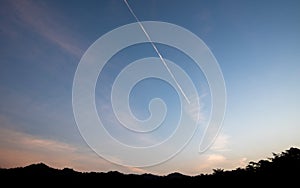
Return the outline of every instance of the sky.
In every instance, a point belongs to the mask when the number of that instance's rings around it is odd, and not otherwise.
[[[56,168],[70,167],[80,171],[111,171],[115,170],[125,173],[150,173],[163,175],[175,172],[191,175],[203,173],[211,173],[214,168],[232,169],[245,166],[248,162],[264,159],[292,147],[300,147],[300,114],[300,2],[291,0],[240,1],[236,0],[191,1],[149,1],[127,0],[140,21],[159,21],[175,24],[192,32],[206,44],[216,59],[223,74],[227,96],[225,115],[220,132],[212,146],[204,152],[198,153],[200,139],[205,126],[209,121],[212,107],[211,90],[203,72],[195,66],[190,58],[177,49],[163,44],[157,44],[158,50],[168,61],[172,61],[187,72],[193,82],[198,93],[195,99],[199,101],[199,127],[185,148],[170,159],[159,164],[147,167],[125,166],[113,163],[97,155],[82,136],[73,114],[72,97],[73,82],[77,68],[84,54],[97,39],[114,29],[137,21],[122,0],[102,1],[33,1],[29,0],[19,1],[1,0],[0,6],[0,167],[5,168],[21,166],[42,162]],[[168,108],[162,127],[151,135],[134,135],[125,131],[116,118],[110,102],[110,94],[114,81],[122,69],[138,59],[154,57],[159,61],[157,54],[150,43],[142,43],[120,50],[108,61],[97,80],[95,91],[95,103],[99,116],[103,118],[106,130],[119,142],[136,147],[148,146],[163,141],[176,129],[175,125],[180,115],[180,93],[169,84],[159,79],[150,78],[138,83],[131,91],[129,101],[132,112],[138,119],[145,120],[150,116],[148,105],[152,98],[160,97]],[[119,162],[123,156],[131,156],[124,151],[116,151],[120,155],[110,156]],[[149,156],[143,159],[151,161],[153,157],[165,153],[167,149]],[[194,120],[194,109],[190,107],[186,112],[191,112],[190,121]],[[108,142],[106,147],[109,152],[116,152]],[[115,38],[112,43],[122,39]]]

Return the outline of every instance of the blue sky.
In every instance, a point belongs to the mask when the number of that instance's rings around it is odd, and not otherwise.
[[[42,161],[59,169],[66,166],[85,171],[102,171],[117,170],[127,173],[139,173],[148,172],[158,174],[165,174],[177,171],[187,174],[194,174],[211,172],[213,168],[221,168],[230,169],[244,165],[248,162],[271,156],[271,152],[280,152],[292,146],[300,147],[300,121],[298,113],[300,108],[300,1],[273,1],[269,0],[261,1],[139,1],[131,0],[127,1],[141,21],[160,21],[169,22],[188,29],[204,41],[216,58],[222,70],[227,89],[227,107],[222,129],[214,145],[205,153],[199,155],[198,150],[200,130],[185,149],[174,158],[160,165],[144,168],[125,167],[113,164],[99,157],[90,149],[81,136],[75,122],[72,107],[72,85],[76,69],[83,54],[93,42],[106,33],[118,27],[135,21],[123,1],[47,1],[0,1],[0,135],[0,167],[20,166]],[[107,90],[114,77],[122,67],[123,60],[126,64],[135,59],[156,55],[150,45],[144,44],[130,47],[112,58],[106,72],[97,84],[97,109],[99,113],[106,110]],[[147,97],[158,94],[149,89],[158,81],[144,82],[149,86],[138,85],[133,92],[132,103],[134,113],[142,119],[149,115],[145,108]],[[196,87],[204,104],[202,109],[204,123],[207,119],[210,107],[209,90],[202,73],[193,73],[193,65],[185,67],[195,79],[203,80],[202,84]],[[178,63],[189,60],[173,48],[158,45],[159,49],[171,60]],[[163,83],[158,83],[158,89],[162,90],[167,104],[176,101],[176,95],[172,94],[173,90]],[[107,127],[122,140],[137,144],[129,140],[112,127]],[[176,108],[171,108],[170,121],[176,120],[176,112]],[[108,120],[113,114],[105,114]]]

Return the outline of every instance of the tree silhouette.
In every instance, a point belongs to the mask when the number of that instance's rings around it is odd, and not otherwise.
[[[257,186],[259,182],[267,183],[268,186],[280,183],[285,183],[285,185],[297,183],[300,176],[300,149],[293,147],[283,152],[278,154],[273,153],[273,157],[255,162],[251,161],[245,168],[239,168],[230,171],[226,171],[220,168],[214,169],[212,174],[203,174],[193,177],[184,175],[177,172],[164,176],[158,176],[150,174],[134,175],[136,174],[124,174],[115,171],[106,173],[100,172],[101,173],[94,172],[84,173],[75,171],[69,168],[65,168],[61,170],[52,168],[42,163],[29,165],[30,166],[7,169],[0,168],[0,176],[3,184],[8,183],[13,186],[14,184],[18,185],[20,180],[27,180],[21,183],[25,185],[34,185],[41,186],[37,180],[43,180],[50,186],[62,186],[62,182],[67,186],[73,185],[77,186],[81,185],[86,186],[89,184],[93,186],[100,183],[103,184],[109,183],[112,187],[121,184],[124,186],[141,186],[145,187],[166,186],[199,186],[208,183],[212,186],[215,185],[231,185],[235,184],[241,186],[250,185]],[[241,185],[239,181],[245,182]]]

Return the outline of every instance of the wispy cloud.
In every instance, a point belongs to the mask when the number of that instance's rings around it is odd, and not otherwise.
[[[223,155],[217,154],[210,154],[209,156],[208,154],[207,161],[215,164],[216,163],[220,163],[225,161],[226,159]]]
[[[91,151],[86,149],[81,146],[77,146],[65,143],[57,140],[47,139],[39,137],[18,131],[6,128],[0,128],[0,167],[12,167],[28,165],[28,164],[42,162],[46,163],[54,167],[61,168],[68,166],[80,170],[89,170],[93,169],[98,170],[107,170],[113,167],[112,164],[100,158],[95,154]]]
[[[7,128],[0,128],[0,167],[8,168],[29,165],[29,164],[42,162],[56,168],[62,168],[66,167],[73,168],[80,171],[107,171],[118,170],[125,173],[147,173],[145,169],[130,167],[124,167],[117,165],[111,163],[103,159],[87,147],[80,146],[74,145],[51,139],[47,139],[25,133]],[[11,123],[8,121],[3,121],[6,119],[2,116],[0,123]]]
[[[198,96],[192,96],[190,99],[191,103],[187,106],[184,106],[184,108],[188,115],[193,121],[197,123],[201,123],[201,122],[205,121],[205,117],[203,112],[201,111],[203,110],[202,97]],[[199,104],[196,102],[199,101]]]
[[[215,142],[214,143],[211,148],[211,150],[220,152],[224,151],[228,151],[229,149],[230,140],[230,136],[226,134],[222,133],[220,133],[216,138]]]
[[[20,20],[23,25],[36,32],[40,35],[61,48],[75,57],[79,57],[83,54],[83,50],[79,47],[79,43],[73,35],[73,31],[60,22],[61,19],[63,19],[59,12],[51,9],[51,10],[47,7],[41,2],[37,1],[33,1],[27,0],[29,1],[10,1],[11,6],[17,17],[16,20]]]
[[[73,159],[76,151],[75,147],[68,144],[57,141],[46,139],[37,138],[26,134],[9,130],[5,130],[1,129],[1,147],[0,149],[2,154],[0,160],[0,166],[19,166],[31,163],[42,162],[50,163],[55,166],[66,165],[71,165],[72,157]],[[64,159],[65,156],[68,156],[69,159]]]
[[[128,167],[129,171],[135,173],[139,174],[152,173],[147,170],[142,168],[131,167]]]
[[[235,169],[239,167],[243,168],[244,167],[248,164],[249,160],[245,157],[239,157],[241,156],[233,157],[228,153],[220,152],[210,152],[199,156],[190,162],[185,163],[185,164],[182,168],[182,172],[188,174],[192,175],[196,175],[200,173],[212,173],[214,168],[215,169],[219,168],[228,170]]]
[[[239,166],[242,167],[246,166],[248,162],[248,159],[246,157],[242,157],[239,161]]]
[[[221,168],[226,164],[228,163],[228,159],[226,158],[224,154],[217,153],[219,154],[213,153],[211,153],[203,156],[203,160],[201,164],[197,167],[202,170],[198,170],[201,171],[212,171],[212,169],[217,168]]]

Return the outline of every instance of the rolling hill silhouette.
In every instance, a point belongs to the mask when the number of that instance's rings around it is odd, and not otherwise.
[[[240,186],[251,185],[256,186],[262,183],[270,185],[276,185],[279,183],[283,183],[286,185],[297,183],[300,176],[300,149],[293,147],[279,154],[273,153],[273,157],[255,162],[251,162],[244,168],[238,168],[234,170],[226,171],[222,169],[213,169],[213,174],[202,174],[195,176],[187,176],[177,172],[164,176],[160,176],[149,174],[143,174],[139,175],[133,174],[125,174],[115,171],[105,173],[103,172],[77,172],[70,168],[56,169],[50,167],[42,163],[34,164],[24,167],[5,169],[1,168],[0,173],[1,181],[13,185],[22,182],[22,185],[32,185],[43,186],[46,184],[51,186],[62,185],[70,186],[72,185],[76,186],[80,185],[84,186],[91,185],[102,185],[119,186],[120,184],[123,186],[141,186],[146,187],[161,186],[186,186],[215,185],[242,185]],[[39,184],[41,180],[44,184]]]

